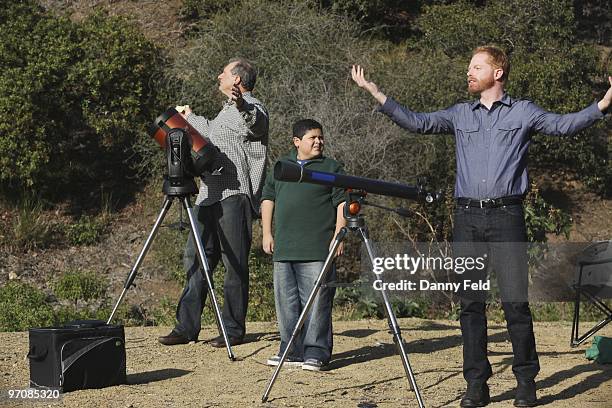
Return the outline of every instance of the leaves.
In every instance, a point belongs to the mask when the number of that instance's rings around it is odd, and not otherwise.
[[[0,183],[18,186],[42,188],[75,177],[83,177],[84,168],[104,168],[107,154],[122,150],[134,140],[135,135],[142,131],[152,115],[150,109],[154,108],[156,91],[152,86],[152,80],[159,72],[160,53],[137,29],[124,19],[95,14],[78,25],[65,18],[46,13],[31,0],[1,7],[0,14],[5,22],[0,27],[0,68],[3,72],[0,83]]]

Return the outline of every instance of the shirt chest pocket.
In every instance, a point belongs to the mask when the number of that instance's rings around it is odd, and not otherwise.
[[[512,142],[518,135],[522,126],[521,122],[511,121],[503,122],[498,125],[498,134],[496,140],[498,144],[504,145],[508,145],[512,144]]]
[[[478,125],[468,125],[466,126],[456,127],[456,132],[455,130],[457,144],[460,145],[465,145],[465,146],[477,143],[477,138],[479,129]]]

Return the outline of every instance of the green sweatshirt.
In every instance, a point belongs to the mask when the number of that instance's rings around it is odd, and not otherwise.
[[[329,253],[329,246],[335,230],[337,206],[345,200],[344,189],[335,187],[308,183],[284,182],[273,179],[273,169],[267,176],[263,189],[261,200],[270,200],[275,202],[273,215],[274,227],[274,246],[273,261],[324,261]],[[342,166],[338,161],[322,156],[305,163],[303,168],[311,170],[334,173],[343,173]],[[280,159],[296,163],[297,150]]]

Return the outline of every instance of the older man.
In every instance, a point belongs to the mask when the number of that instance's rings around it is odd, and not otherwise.
[[[259,214],[259,202],[265,174],[269,124],[268,113],[264,105],[252,95],[256,80],[256,72],[252,64],[243,59],[233,59],[223,69],[218,78],[220,91],[228,98],[217,116],[211,120],[194,114],[188,106],[182,107],[182,114],[191,125],[220,149],[220,158],[217,163],[223,170],[218,174],[204,174],[202,180],[194,211],[198,221],[207,258],[212,272],[221,258],[225,267],[223,319],[231,346],[243,342],[248,301],[249,281],[248,257],[251,245],[253,216]],[[183,344],[197,340],[201,327],[201,316],[207,292],[203,271],[198,260],[193,234],[190,234],[184,253],[184,264],[187,274],[187,282],[178,304],[176,315],[178,323],[169,335],[158,338],[163,345]],[[210,343],[215,347],[225,347],[223,336],[219,336]]]

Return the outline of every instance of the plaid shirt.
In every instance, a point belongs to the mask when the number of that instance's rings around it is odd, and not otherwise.
[[[219,113],[213,120],[209,120],[204,117],[191,113],[186,120],[203,136],[207,138],[220,149],[220,156],[216,163],[224,167],[221,175],[213,175],[207,172],[203,175],[199,193],[195,204],[209,206],[233,195],[244,194],[248,196],[255,213],[259,213],[259,202],[264,180],[267,155],[268,134],[269,124],[268,113],[264,105],[249,92],[243,93],[244,105],[242,111],[238,111],[234,102],[228,99]]]

